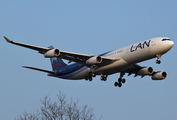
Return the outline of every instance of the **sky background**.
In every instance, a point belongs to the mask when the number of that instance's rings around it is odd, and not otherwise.
[[[44,47],[52,45],[61,50],[79,53],[98,55],[99,54],[126,46],[155,37],[168,37],[176,43],[177,37],[177,0],[150,0],[146,1],[138,0],[131,1],[131,0],[81,0],[32,0],[28,1],[22,0],[1,0],[0,3],[0,87],[0,120],[10,120],[14,119],[25,111],[34,113],[40,109],[41,104],[40,100],[47,95],[54,101],[58,99],[56,95],[60,91],[67,94],[67,101],[71,98],[75,101],[79,100],[79,105],[81,106],[86,104],[93,109],[97,120],[102,116],[102,120],[164,120],[177,120],[177,81],[176,77],[177,73],[176,69],[177,65],[176,61],[177,57],[176,53],[177,49],[176,45],[166,54],[161,59],[162,63],[158,66],[155,62],[156,58],[139,64],[145,66],[151,66],[156,70],[168,72],[168,77],[162,81],[153,81],[149,76],[144,78],[125,75],[126,83],[120,88],[114,87],[114,83],[119,77],[119,73],[109,76],[106,82],[100,80],[99,75],[91,82],[83,80],[78,81],[65,80],[46,76],[46,73],[30,70],[20,67],[25,65],[51,70],[50,60],[35,51],[10,44],[5,41],[3,36],[7,36],[11,40]]]

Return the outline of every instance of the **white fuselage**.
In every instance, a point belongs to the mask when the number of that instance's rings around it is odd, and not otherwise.
[[[170,50],[174,44],[173,41],[162,41],[162,39],[169,39],[165,37],[158,37],[160,38],[155,38],[151,39],[138,43],[132,45],[119,49],[115,50],[104,55],[103,56],[103,57],[114,58],[118,60],[116,61],[111,64],[106,65],[102,67],[97,67],[96,69],[92,70],[96,75],[104,74],[108,75],[123,71],[124,70],[129,67],[137,63],[154,58],[158,56],[158,55],[160,56],[164,54]],[[88,74],[91,70],[90,68],[86,67],[83,68],[83,70],[68,79],[83,79],[88,75]],[[66,76],[61,77],[64,78],[68,76]],[[69,78],[65,78],[67,79]]]

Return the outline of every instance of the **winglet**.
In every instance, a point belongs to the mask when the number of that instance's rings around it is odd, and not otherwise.
[[[4,37],[6,41],[12,43],[10,42],[14,42],[12,41],[6,37],[4,35]]]

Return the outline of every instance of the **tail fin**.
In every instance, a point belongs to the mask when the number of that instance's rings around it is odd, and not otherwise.
[[[61,59],[57,60],[57,57],[52,57],[54,58],[50,58],[53,71],[56,71],[61,69],[66,66],[68,65]],[[47,47],[53,49],[56,47],[52,46]]]

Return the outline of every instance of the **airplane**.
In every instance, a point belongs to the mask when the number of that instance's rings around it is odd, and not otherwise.
[[[153,80],[161,80],[165,79],[168,75],[166,71],[154,71],[152,67],[144,67],[137,64],[138,63],[145,61],[150,59],[157,58],[156,63],[159,64],[162,62],[158,59],[160,59],[162,55],[169,51],[173,46],[174,44],[175,43],[168,38],[166,37],[159,37],[146,40],[120,49],[114,50],[98,55],[92,55],[76,53],[72,52],[64,51],[57,49],[53,46],[49,46],[48,48],[31,45],[13,41],[4,36],[5,40],[10,43],[13,44],[35,50],[44,55],[45,58],[50,58],[52,66],[53,71],[32,67],[26,66],[22,66],[22,67],[39,71],[48,73],[48,76],[72,80],[79,80],[83,79],[91,81],[92,81],[92,78],[99,74],[102,81],[106,81],[108,76],[116,73],[120,73],[120,77],[118,79],[114,84],[115,87],[121,87],[123,82],[124,83],[127,81],[123,78],[126,72],[129,75],[134,74],[135,76],[133,77],[140,76],[143,78],[145,76],[151,76],[152,81]],[[68,63],[67,63],[63,60],[68,60]]]

